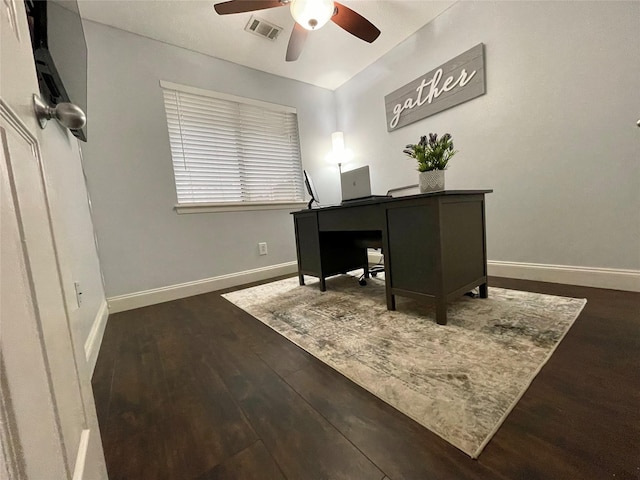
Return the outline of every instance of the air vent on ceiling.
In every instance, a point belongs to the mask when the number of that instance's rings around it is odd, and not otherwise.
[[[279,34],[283,30],[282,28],[262,19],[252,16],[249,21],[244,30],[266,38],[270,40],[276,40]]]

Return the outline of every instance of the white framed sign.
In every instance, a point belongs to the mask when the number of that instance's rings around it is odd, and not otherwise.
[[[482,95],[485,93],[485,77],[484,44],[479,44],[424,75],[393,92],[385,96],[387,131],[392,131]]]

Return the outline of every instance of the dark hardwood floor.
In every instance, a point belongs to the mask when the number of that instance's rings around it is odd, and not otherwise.
[[[263,479],[419,479],[640,479],[640,294],[634,293],[525,281],[491,278],[491,286],[586,298],[587,305],[558,348],[477,460],[473,459],[368,393],[222,298],[218,292],[110,315],[92,382],[110,479]]]

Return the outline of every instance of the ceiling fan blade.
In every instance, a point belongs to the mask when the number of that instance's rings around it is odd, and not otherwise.
[[[355,36],[369,43],[371,43],[377,39],[380,34],[380,30],[364,17],[347,7],[337,2],[334,2],[336,11],[331,19],[332,21],[345,30]]]
[[[307,37],[308,31],[296,22],[294,25],[294,28],[291,34],[286,54],[286,62],[294,61],[298,59],[303,49],[304,44]]]
[[[277,7],[283,6],[286,4],[278,0],[231,0],[224,2],[215,4],[214,7],[215,11],[220,15],[240,13]]]

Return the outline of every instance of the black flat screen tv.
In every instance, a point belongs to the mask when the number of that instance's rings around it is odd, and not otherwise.
[[[41,98],[52,107],[62,102],[69,102],[79,106],[88,116],[87,107],[87,48],[77,0],[24,0],[25,4]],[[87,142],[87,125],[81,129],[71,130],[74,136],[83,141]]]

